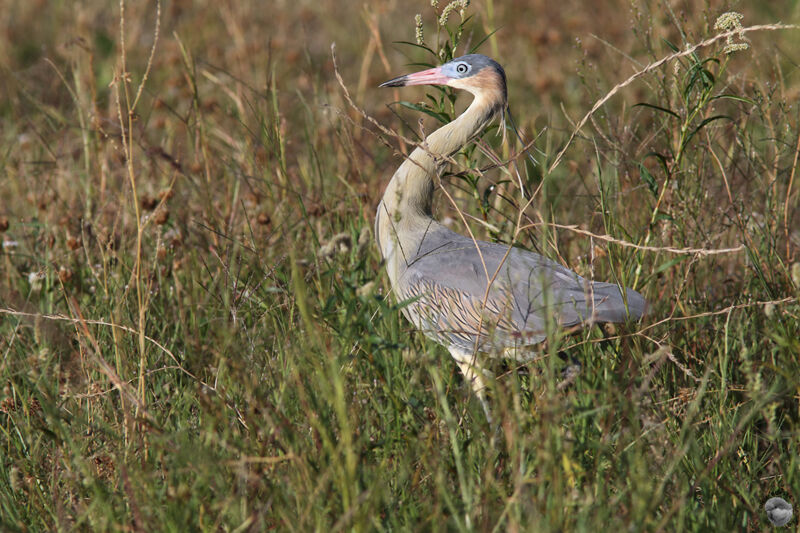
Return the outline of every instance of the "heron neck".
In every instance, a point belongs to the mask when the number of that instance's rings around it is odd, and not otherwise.
[[[379,241],[383,243],[382,250],[386,258],[387,239],[393,233],[400,234],[420,225],[427,227],[432,217],[433,175],[441,171],[448,159],[487,125],[502,108],[502,104],[498,99],[478,95],[463,114],[453,121],[432,133],[402,164],[395,173],[387,187],[379,208],[377,229]]]

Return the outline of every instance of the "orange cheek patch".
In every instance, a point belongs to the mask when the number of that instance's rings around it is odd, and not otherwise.
[[[485,68],[478,73],[465,79],[451,80],[448,85],[455,88],[473,91],[477,89],[481,92],[485,92],[490,93],[503,91],[503,84],[501,79],[488,68]]]
[[[480,72],[471,78],[475,82],[471,85],[479,87],[484,90],[493,91],[501,91],[501,84],[499,78],[488,69],[485,69]]]

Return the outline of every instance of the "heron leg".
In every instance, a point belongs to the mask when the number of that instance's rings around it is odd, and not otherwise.
[[[481,366],[476,355],[452,346],[448,349],[455,360],[465,380],[470,384],[473,391],[480,402],[486,416],[488,423],[492,423],[492,418],[486,395],[486,383],[485,378],[492,378],[492,373]]]

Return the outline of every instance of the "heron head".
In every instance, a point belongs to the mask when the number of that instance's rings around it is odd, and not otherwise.
[[[497,62],[486,56],[479,54],[469,54],[454,59],[438,67],[398,77],[383,83],[379,87],[400,87],[414,85],[445,85],[456,88],[466,90],[477,96],[485,96],[489,93],[496,98],[506,102],[506,77],[503,69]]]

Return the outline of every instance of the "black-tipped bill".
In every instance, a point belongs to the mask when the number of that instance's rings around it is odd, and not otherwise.
[[[441,67],[437,67],[412,74],[400,76],[383,83],[378,87],[399,87],[415,85],[445,85],[451,78],[444,74],[443,75]]]
[[[403,75],[390,80],[383,83],[378,86],[380,87],[402,87],[406,85],[407,80],[407,76]]]

